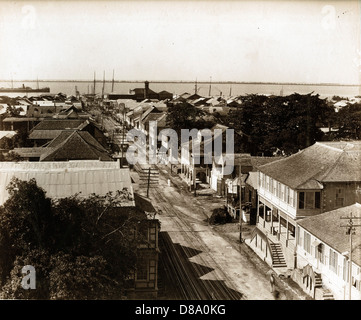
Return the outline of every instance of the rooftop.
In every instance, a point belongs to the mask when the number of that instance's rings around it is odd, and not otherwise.
[[[100,195],[104,195],[109,192],[115,192],[126,188],[131,194],[132,200],[124,202],[124,206],[134,206],[134,197],[129,170],[129,168],[120,168],[119,161],[100,161],[90,160],[88,161],[45,162],[0,162],[0,205],[4,204],[8,197],[8,193],[6,187],[9,183],[12,177],[16,177],[22,180],[28,181],[32,178],[36,179],[38,185],[46,191],[48,197],[55,198],[61,198],[71,196],[80,193],[80,196],[85,197],[94,193]]]
[[[346,228],[339,226],[342,225],[346,225],[348,221],[346,220],[342,220],[339,218],[350,216],[351,211],[353,216],[361,217],[361,204],[356,203],[352,205],[302,219],[298,223],[299,225],[317,238],[340,253],[343,253],[349,251],[349,237],[346,233]],[[353,237],[354,248],[352,254],[352,258],[353,262],[361,266],[361,244],[360,229],[356,230],[356,236]]]
[[[340,141],[338,142],[317,142],[313,145],[290,156],[259,167],[259,170],[274,179],[294,189],[323,189],[322,182],[352,182],[361,181],[361,141]]]
[[[71,160],[93,160],[112,161],[112,159],[105,148],[87,131],[63,131],[53,140],[49,144],[45,149],[45,152],[40,156],[40,161],[48,161]]]
[[[77,129],[82,125],[83,125],[86,120],[84,119],[60,119],[62,120],[56,119],[45,119],[35,126],[33,130],[60,130],[73,129]]]

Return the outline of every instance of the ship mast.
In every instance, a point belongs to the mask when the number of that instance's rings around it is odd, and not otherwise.
[[[104,96],[105,82],[105,71],[103,71],[103,80],[102,95],[102,99]]]
[[[113,72],[112,83],[112,93],[114,90],[114,70],[113,68]]]
[[[211,96],[211,85],[212,77],[210,77],[209,91],[209,96]]]
[[[96,88],[96,73],[94,70],[94,79],[93,92],[95,96],[95,94],[96,90],[95,92]]]

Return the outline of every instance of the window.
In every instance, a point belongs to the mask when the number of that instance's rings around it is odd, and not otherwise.
[[[266,210],[266,217],[265,218],[266,222],[270,222],[271,220],[271,218],[272,210]]]
[[[269,190],[272,194],[273,188],[273,179],[271,178],[269,178]]]
[[[306,252],[311,253],[311,238],[310,234],[305,231],[304,232],[304,247],[305,251],[308,251]]]
[[[147,280],[148,272],[147,268],[148,270],[147,261],[145,260],[139,260],[137,264],[137,269],[136,276],[137,280]]]
[[[286,187],[286,202],[289,204],[291,204],[290,201],[291,192],[289,191],[291,191],[289,187]]]
[[[300,232],[300,228],[301,227],[297,226],[297,230],[296,237],[297,235],[296,242],[299,247],[302,243],[302,240]]]
[[[266,177],[263,173],[263,187],[266,187]]]
[[[338,255],[334,250],[330,249],[330,253],[329,266],[330,270],[336,273],[337,274]]]
[[[277,189],[278,191],[277,186],[278,182],[274,180],[273,181],[273,194],[277,196],[278,196]]]
[[[304,209],[305,207],[305,192],[300,192],[299,195],[299,209]]]
[[[282,198],[281,193],[281,183],[279,182],[277,182],[277,195],[276,193],[277,197]]]
[[[279,216],[278,214],[278,210],[276,209],[274,209],[271,211],[273,216],[272,218],[273,222],[278,221]]]
[[[292,236],[294,239],[295,235],[295,226],[290,223],[288,223],[288,228],[290,236]]]
[[[295,207],[295,194],[294,190],[291,190],[290,188],[290,200],[289,204],[293,207]]]
[[[285,219],[282,217],[280,217],[280,224],[284,227],[286,228],[287,227],[287,223],[286,219]]]
[[[155,280],[156,278],[156,261],[154,260],[149,260],[149,280]]]
[[[343,207],[344,205],[344,196],[343,189],[337,188],[336,191],[336,200],[335,207]]]
[[[325,263],[324,245],[321,242],[317,247],[317,257],[321,263]]]
[[[280,188],[280,197],[282,201],[285,201],[285,185],[282,184]]]
[[[299,192],[299,209],[320,209],[321,205],[320,207],[320,192]]]
[[[315,207],[316,209],[320,209],[321,207],[321,193],[319,192],[315,192]]]
[[[346,281],[348,280],[348,262],[344,256],[343,263],[343,280]]]

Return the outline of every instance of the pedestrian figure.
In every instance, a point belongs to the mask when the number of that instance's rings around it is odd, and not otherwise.
[[[270,280],[271,290],[272,294],[274,292],[274,288],[275,282],[274,273],[271,273],[270,276]]]

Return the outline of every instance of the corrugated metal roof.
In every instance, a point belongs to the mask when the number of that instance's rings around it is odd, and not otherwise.
[[[63,130],[35,130],[29,134],[29,139],[36,140],[50,140],[54,139],[58,136],[60,135]]]
[[[42,153],[46,152],[46,148],[42,147],[35,147],[29,148],[31,147],[24,147],[22,148],[14,148],[13,151],[18,154],[22,157],[40,157]]]
[[[45,119],[35,126],[33,130],[35,131],[38,130],[59,130],[74,129],[78,129],[87,120],[83,119]]]
[[[5,137],[10,138],[14,137],[17,133],[16,131],[0,131],[0,139],[4,138]]]
[[[114,193],[119,190],[128,189],[134,199],[133,190],[130,177],[130,173],[128,168],[120,168],[119,162],[110,162],[92,161],[47,162],[0,162],[0,206],[4,203],[8,197],[8,193],[6,187],[14,176],[22,180],[28,181],[32,178],[36,179],[38,185],[46,191],[48,197],[55,198],[59,198],[71,196],[81,191],[80,196],[86,197],[93,193],[100,195],[104,195],[110,191]],[[134,206],[134,200],[124,201],[124,206]]]

